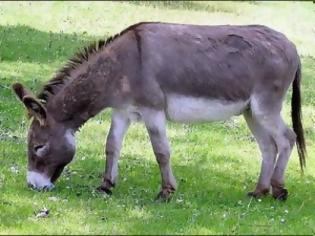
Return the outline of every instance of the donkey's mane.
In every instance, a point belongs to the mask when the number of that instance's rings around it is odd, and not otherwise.
[[[66,83],[70,78],[71,72],[79,66],[88,60],[91,56],[100,51],[120,36],[142,24],[150,23],[148,22],[141,22],[130,26],[119,33],[113,36],[111,36],[105,40],[101,39],[92,43],[88,46],[86,46],[81,50],[75,53],[75,55],[71,58],[68,61],[59,71],[57,71],[56,75],[44,85],[41,91],[37,96],[44,104],[47,103],[49,98],[59,92],[60,90]]]

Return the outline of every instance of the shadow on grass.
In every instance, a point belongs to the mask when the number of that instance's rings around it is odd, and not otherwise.
[[[19,104],[11,88],[12,83],[18,80],[34,92],[41,87],[44,82],[50,79],[52,69],[56,71],[60,68],[53,68],[65,64],[68,59],[74,55],[74,53],[96,39],[95,37],[84,34],[72,34],[45,32],[23,25],[12,26],[8,25],[6,26],[0,25],[0,61],[2,64],[0,68],[0,107],[1,113],[0,118],[0,128],[5,130],[9,128],[15,129],[16,123],[20,123],[19,121],[25,112],[23,106]],[[28,63],[26,65],[22,63]],[[6,111],[6,113],[1,112]]]
[[[72,56],[74,52],[96,39],[95,37],[84,34],[73,33],[73,34],[46,32],[42,31],[23,25],[11,26],[7,25],[7,26],[0,25],[0,56],[2,61],[17,61],[28,62],[47,63],[57,61],[65,60]]]

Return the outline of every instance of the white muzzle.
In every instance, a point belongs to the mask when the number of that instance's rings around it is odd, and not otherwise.
[[[28,185],[29,185],[33,188],[41,190],[50,190],[55,187],[53,183],[51,183],[50,178],[40,173],[32,171],[28,171],[27,174],[27,181]]]

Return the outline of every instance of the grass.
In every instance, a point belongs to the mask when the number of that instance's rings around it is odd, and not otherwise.
[[[284,2],[138,2],[0,2],[0,197],[0,234],[181,234],[315,234],[314,200],[315,188],[314,146],[315,142],[315,30],[314,26],[315,8],[312,3]],[[296,44],[302,57],[303,71],[302,89],[304,122],[309,156],[305,176],[300,174],[296,150],[294,150],[286,174],[290,197],[286,203],[278,202],[269,197],[257,201],[246,197],[245,193],[254,187],[260,168],[259,152],[242,118],[237,117],[225,122],[188,125],[168,123],[168,134],[172,148],[172,165],[179,187],[171,202],[165,205],[152,201],[159,190],[160,174],[143,124],[132,125],[126,136],[120,162],[120,176],[118,185],[111,198],[94,192],[99,183],[104,169],[103,146],[110,122],[110,111],[105,111],[88,122],[77,135],[78,143],[76,159],[68,168],[58,182],[55,191],[40,193],[26,188],[25,177],[27,163],[26,154],[26,136],[29,123],[25,117],[25,111],[12,92],[9,86],[15,81],[22,82],[35,92],[76,50],[94,39],[115,34],[127,26],[140,21],[162,21],[201,24],[265,24],[283,32]],[[45,207],[50,208],[50,217],[43,219],[36,219],[33,213]],[[286,121],[290,124],[290,105],[291,94],[289,93],[285,102],[283,113]]]

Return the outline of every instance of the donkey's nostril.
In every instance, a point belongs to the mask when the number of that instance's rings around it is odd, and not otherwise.
[[[44,191],[50,190],[49,189],[49,187],[47,186],[45,186],[41,189]]]
[[[44,191],[49,191],[53,189],[55,187],[54,184],[50,184],[45,186],[41,189]]]

